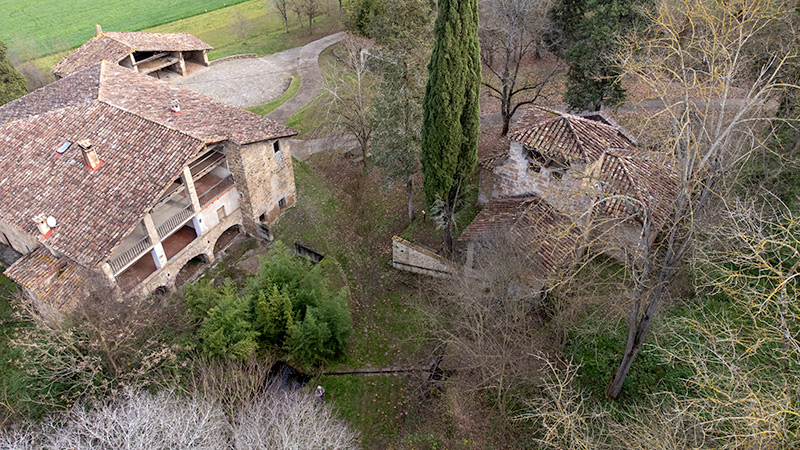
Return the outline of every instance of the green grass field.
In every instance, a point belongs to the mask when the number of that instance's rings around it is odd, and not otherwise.
[[[20,38],[35,42],[35,55],[46,55],[55,50],[63,50],[65,46],[72,48],[77,47],[95,35],[95,24],[100,24],[106,30],[138,31],[226,7],[244,1],[240,0],[139,0],[134,3],[124,0],[106,0],[101,3],[91,0],[65,0],[61,1],[43,0],[0,0],[0,40],[11,42]]]
[[[301,82],[301,77],[293,77],[289,87],[280,97],[265,104],[249,108],[246,110],[262,116],[268,114],[282,105],[296,94],[299,89]]]
[[[191,16],[187,14],[169,22],[157,22],[137,28],[101,23],[105,31],[185,32],[196,36],[215,48],[208,54],[211,60],[237,54],[254,53],[262,56],[300,46],[343,29],[342,13],[337,8],[331,7],[329,14],[318,17],[314,20],[313,33],[309,33],[307,21],[299,21],[294,13],[289,19],[289,33],[285,32],[282,20],[274,8],[268,8],[263,0],[228,0],[224,2],[214,0],[219,9],[207,12],[201,10],[199,14]],[[35,58],[35,64],[45,72],[71,52],[73,48],[82,44],[93,36],[95,31],[93,24],[74,42],[58,37],[38,36],[36,30],[21,41],[17,38],[22,34],[13,30],[7,31],[5,22],[10,20],[0,18],[0,40],[5,39],[4,32],[11,37],[8,43],[12,54],[21,52]],[[242,36],[236,28],[236,17],[241,14],[245,19],[246,40],[242,41]],[[13,0],[0,0],[1,6]],[[171,0],[166,4],[177,3],[177,0]],[[224,3],[234,6],[223,7]]]

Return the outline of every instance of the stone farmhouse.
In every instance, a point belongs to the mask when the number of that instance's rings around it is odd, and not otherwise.
[[[643,232],[649,248],[668,221],[677,194],[677,179],[672,167],[662,155],[638,148],[634,139],[603,113],[576,115],[534,108],[521,119],[522,125],[510,134],[508,143],[480,159],[479,203],[484,208],[459,239],[469,242],[467,260],[472,262],[474,243],[494,234],[512,232],[513,237],[546,272],[565,264],[573,250],[585,251],[588,244],[594,247],[593,251],[604,253],[623,262],[643,251]]]
[[[6,270],[6,275],[17,282],[40,309],[58,316],[58,311],[73,308],[89,286],[103,285],[120,295],[143,295],[158,289],[171,289],[193,261],[212,262],[222,247],[238,232],[270,238],[270,227],[297,200],[288,138],[297,132],[281,124],[104,60],[0,107],[0,242],[24,255]]]
[[[194,36],[184,33],[113,32],[103,32],[98,24],[97,35],[84,44],[54,66],[51,70],[57,79],[86,69],[104,60],[115,63],[143,74],[147,74],[160,78],[166,71],[185,76],[196,68],[209,65],[207,53],[212,47]]]

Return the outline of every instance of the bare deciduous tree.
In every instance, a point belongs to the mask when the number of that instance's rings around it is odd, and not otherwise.
[[[550,278],[563,276],[558,269],[545,274],[533,259],[541,249],[540,242],[523,243],[508,233],[486,238],[472,243],[475,247],[474,267],[452,277],[436,281],[432,291],[436,293],[430,315],[434,335],[447,351],[442,365],[458,374],[460,385],[467,389],[490,393],[501,412],[505,415],[511,392],[522,383],[531,382],[537,376],[542,360],[533,352],[552,340],[552,334],[544,327],[553,311],[553,299],[544,294],[543,285]],[[570,232],[567,228],[562,230],[553,228],[553,235]]]
[[[323,88],[330,96],[327,125],[335,133],[354,136],[361,152],[364,166],[367,166],[374,121],[374,107],[373,103],[375,86],[374,77],[367,68],[368,53],[366,49],[370,48],[370,44],[367,40],[348,34],[343,43],[342,60],[340,64],[333,63],[324,82]]]
[[[271,4],[272,3],[279,14],[284,24],[285,32],[289,33],[288,21],[288,17],[290,9],[290,0],[271,0]],[[267,1],[269,5],[270,0]]]
[[[250,36],[250,22],[246,15],[240,10],[236,10],[232,18],[232,20],[229,26],[232,32],[242,43],[246,44]]]
[[[648,32],[623,39],[618,60],[623,72],[649,88],[653,97],[663,102],[665,107],[652,122],[665,121],[667,133],[662,136],[663,149],[672,159],[679,178],[679,192],[669,228],[659,249],[640,259],[637,264],[639,268],[630,302],[629,334],[620,365],[606,391],[607,397],[616,398],[635,358],[641,349],[669,283],[673,280],[692,245],[712,197],[723,196],[726,185],[725,174],[736,174],[749,153],[762,143],[759,126],[777,120],[772,100],[783,90],[789,88],[780,78],[792,56],[789,45],[765,56],[765,49],[756,44],[769,27],[790,17],[791,3],[783,0],[745,0],[737,2],[709,2],[702,0],[685,0],[677,2],[660,1],[652,18],[653,26]],[[755,60],[764,62],[756,71],[748,67]],[[794,37],[790,24],[784,23],[785,34]]]
[[[39,424],[9,431],[0,435],[0,448],[19,449],[34,448],[48,450],[69,448],[110,450],[114,449],[147,450],[160,448],[181,449],[237,449],[246,450],[258,448],[281,449],[296,449],[319,448],[341,450],[358,448],[357,436],[340,419],[336,418],[329,406],[319,404],[313,396],[297,390],[283,390],[274,388],[261,393],[239,406],[231,418],[225,415],[216,398],[206,398],[197,394],[182,397],[174,391],[162,391],[156,394],[138,390],[126,390],[119,399],[102,401],[89,405],[78,405],[62,416],[53,416]]]
[[[510,120],[520,107],[534,103],[541,99],[550,83],[563,69],[561,63],[557,61],[549,68],[531,64],[531,59],[540,59],[540,48],[542,37],[548,26],[547,14],[551,6],[551,0],[481,0],[480,5],[481,17],[479,35],[481,46],[481,62],[491,75],[481,83],[489,90],[490,96],[499,100],[503,122],[502,135],[508,134]]]
[[[309,29],[309,35],[313,34],[313,20],[317,17],[323,14],[322,4],[321,0],[294,0],[298,13],[298,17],[301,14],[308,19]]]

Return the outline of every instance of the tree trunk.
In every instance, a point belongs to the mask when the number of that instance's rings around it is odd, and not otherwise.
[[[313,35],[313,26],[312,22],[313,20],[313,16],[311,15],[309,15],[309,35]]]
[[[284,25],[285,25],[285,29],[286,33],[289,33],[288,20],[288,15],[287,15],[283,17]]]
[[[648,317],[646,323],[642,320],[636,328],[633,336],[629,338],[625,353],[614,377],[606,389],[606,396],[611,399],[616,399],[620,393],[624,382],[636,357],[641,349],[646,333],[652,319]]]
[[[413,204],[413,178],[409,177],[407,183],[408,205],[408,214],[409,220],[413,222],[415,218]]]
[[[443,253],[446,258],[451,259],[453,255],[453,250],[452,223],[452,212],[448,212],[448,217],[445,219],[446,221],[444,232]]]
[[[511,115],[505,112],[505,110],[501,113],[503,124],[502,129],[501,136],[506,136],[508,133],[510,125]]]

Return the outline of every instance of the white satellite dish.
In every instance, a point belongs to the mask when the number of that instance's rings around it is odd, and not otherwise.
[[[51,228],[55,228],[58,224],[56,218],[52,216],[48,216],[46,220],[46,224]]]

